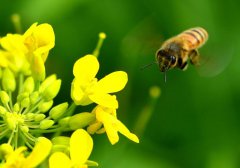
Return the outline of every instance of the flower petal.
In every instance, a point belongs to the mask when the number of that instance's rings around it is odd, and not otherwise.
[[[27,48],[25,47],[23,42],[24,40],[23,36],[18,34],[6,34],[8,35],[2,38],[1,39],[1,46],[6,50],[10,52],[16,54],[14,53],[22,54],[27,53]]]
[[[78,80],[75,78],[72,83],[71,90],[71,97],[76,105],[88,105],[92,103],[92,102],[88,97],[83,91],[80,85],[79,80]]]
[[[42,137],[41,137],[37,139],[39,140],[38,141],[33,149],[33,151],[31,153],[26,159],[23,165],[25,165],[22,167],[35,167],[41,163],[49,154],[51,150],[52,146],[52,145],[51,141],[46,138]]]
[[[86,131],[82,129],[77,129],[72,135],[70,139],[70,152],[71,160],[72,160],[74,164],[80,165],[84,165],[84,164],[88,159],[91,153],[93,146],[93,141],[91,137]]]
[[[127,127],[120,121],[114,116],[109,113],[104,111],[101,107],[98,107],[96,110],[96,118],[101,122],[103,122],[103,124],[109,139],[112,144],[116,144],[114,143],[118,142],[118,137],[117,133],[118,131],[129,139],[137,143],[139,143],[139,140],[137,136],[129,131]]]
[[[7,57],[8,53],[4,51],[0,50],[0,58],[1,62],[0,63],[0,67],[7,67],[9,63],[7,59]]]
[[[25,38],[29,36],[31,36],[31,34],[32,34],[34,30],[37,26],[38,23],[36,22],[32,24],[24,34],[23,37]]]
[[[61,152],[56,152],[52,154],[49,159],[49,167],[52,168],[69,168],[73,167],[71,165],[71,161],[66,154],[65,154]]]
[[[96,91],[99,90],[101,90],[101,92],[108,93],[112,93],[117,92],[123,89],[125,86],[128,80],[128,77],[126,72],[122,71],[116,71],[106,76],[97,82],[96,86],[95,87]]]
[[[105,107],[112,108],[113,108],[117,109],[118,107],[118,101],[116,100],[116,96],[107,94],[105,93],[99,92],[95,92],[97,93],[94,93],[90,95],[89,96],[90,99],[94,102]]]
[[[117,120],[115,123],[118,131],[129,139],[137,143],[139,143],[139,140],[137,136],[129,131],[128,129],[121,121]]]
[[[34,33],[34,37],[36,38],[38,46],[37,52],[41,52],[42,53],[48,51],[52,48],[54,47],[55,43],[55,37],[53,29],[51,25],[46,23],[42,24],[41,24],[36,27]],[[45,61],[44,57],[43,60]]]
[[[99,63],[96,57],[92,55],[87,55],[77,60],[74,65],[73,69],[73,73],[75,77],[84,83],[87,83],[91,81],[96,75],[99,69]]]
[[[112,145],[113,145],[119,141],[119,137],[116,129],[114,128],[112,123],[115,122],[114,116],[113,118],[109,113],[104,112],[101,108],[98,108],[96,111],[96,116],[97,120],[103,123],[105,130],[107,134],[109,140]]]
[[[93,134],[99,130],[102,126],[102,123],[97,121],[93,123],[87,127],[87,129],[88,133]]]
[[[115,130],[113,126],[112,128],[112,124],[109,122],[104,122],[103,124],[107,135],[109,140],[112,145],[116,144],[119,140],[119,138],[118,133],[116,129]]]

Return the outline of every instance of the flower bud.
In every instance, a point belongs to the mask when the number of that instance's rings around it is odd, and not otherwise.
[[[4,68],[2,79],[2,84],[3,88],[5,91],[9,91],[13,92],[16,88],[16,82],[14,74],[12,71],[6,68],[5,70]]]
[[[40,94],[41,93],[50,85],[55,81],[56,81],[57,77],[56,78],[56,74],[55,74],[48,76],[41,84],[39,90]]]
[[[19,103],[15,103],[17,104],[14,104],[13,109],[15,112],[18,112],[20,109]]]
[[[47,87],[42,93],[43,99],[47,101],[51,100],[55,97],[56,97],[60,89],[61,84],[61,80],[59,79],[57,80],[56,80]]]
[[[54,121],[53,120],[49,120],[45,119],[47,120],[42,120],[40,123],[40,129],[47,129],[51,127],[54,123]]]
[[[41,81],[43,81],[45,78],[45,67],[44,62],[41,56],[42,55],[36,54],[38,55],[33,55],[31,67],[33,78],[34,76],[34,79]]]
[[[55,137],[51,140],[54,146],[55,145],[62,145],[69,146],[70,138],[68,137],[62,136],[59,136]]]
[[[6,108],[0,105],[0,115],[4,115],[7,111]]]
[[[35,114],[33,113],[28,113],[25,115],[27,120],[32,120],[35,116]]]
[[[153,98],[158,98],[160,96],[161,92],[160,88],[157,86],[152,86],[149,91],[150,96]]]
[[[41,111],[43,113],[47,112],[52,106],[53,104],[53,100],[49,100],[51,101],[45,102],[40,103],[38,107],[39,111]]]
[[[102,126],[102,123],[101,122],[97,122],[92,124],[87,127],[87,132],[90,134],[94,134],[100,130]]]
[[[24,125],[25,126],[20,126],[21,131],[25,132],[23,133],[28,133],[29,131],[29,130],[28,126]]]
[[[3,104],[7,104],[10,100],[9,96],[8,95],[5,91],[0,91],[0,97]]]
[[[28,92],[24,92],[20,94],[17,96],[17,101],[20,102],[25,98],[29,97],[29,93]]]
[[[8,155],[8,154],[13,152],[13,147],[9,144],[5,143],[1,145],[0,148],[1,155],[6,156],[4,155]]]
[[[64,118],[63,118],[58,121],[59,125],[63,126],[67,126],[69,123],[69,121],[71,117],[69,116]]]
[[[34,117],[34,121],[38,122],[43,120],[43,118],[44,120],[46,116],[44,115],[46,114],[35,114]]]
[[[70,129],[74,130],[86,127],[88,125],[92,122],[95,121],[96,117],[95,119],[95,114],[87,112],[83,112],[78,114],[77,114],[71,117],[69,121],[69,125]]]
[[[31,92],[30,99],[31,104],[35,104],[37,101],[39,97],[39,95],[38,91],[36,91],[32,93]]]
[[[90,167],[97,167],[98,165],[98,163],[94,161],[88,160],[86,161],[86,165],[88,165]]]
[[[12,118],[8,116],[6,119],[7,123],[8,129],[13,130],[15,130],[16,126],[16,123]]]
[[[68,107],[68,103],[66,102],[64,103],[62,103],[52,108],[49,113],[50,117],[54,119],[55,120],[59,119],[64,113]]]
[[[23,86],[23,92],[25,92],[32,93],[34,90],[35,84],[34,86],[34,81],[33,77],[29,77],[24,81]]]
[[[30,100],[27,96],[27,98],[24,98],[21,102],[21,107],[25,107],[25,108],[30,106]]]
[[[69,154],[70,137],[60,136],[56,136],[58,137],[55,137],[51,140],[53,144],[52,152],[54,153],[55,152],[62,152],[68,154]]]

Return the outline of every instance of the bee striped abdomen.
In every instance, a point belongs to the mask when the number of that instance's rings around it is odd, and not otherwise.
[[[189,50],[196,49],[200,47],[206,42],[208,38],[208,34],[206,30],[200,27],[195,28],[189,29],[183,32],[179,35],[178,36],[188,43],[188,46]]]

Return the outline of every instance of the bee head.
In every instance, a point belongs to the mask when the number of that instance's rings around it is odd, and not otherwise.
[[[175,57],[172,53],[171,55],[171,52],[161,49],[157,51],[156,56],[157,61],[159,66],[159,68],[161,72],[165,72],[171,68],[173,64],[174,65],[176,62],[176,55]]]

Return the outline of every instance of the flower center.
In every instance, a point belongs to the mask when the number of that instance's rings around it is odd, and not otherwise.
[[[16,130],[14,129],[18,126],[16,125],[22,125],[24,122],[24,116],[15,112],[9,113],[11,112],[8,112],[6,117],[7,123],[10,130]]]
[[[97,78],[95,78],[91,80],[88,84],[81,88],[85,91],[85,93],[88,95],[94,92],[94,87],[97,83],[98,79],[97,81]]]

